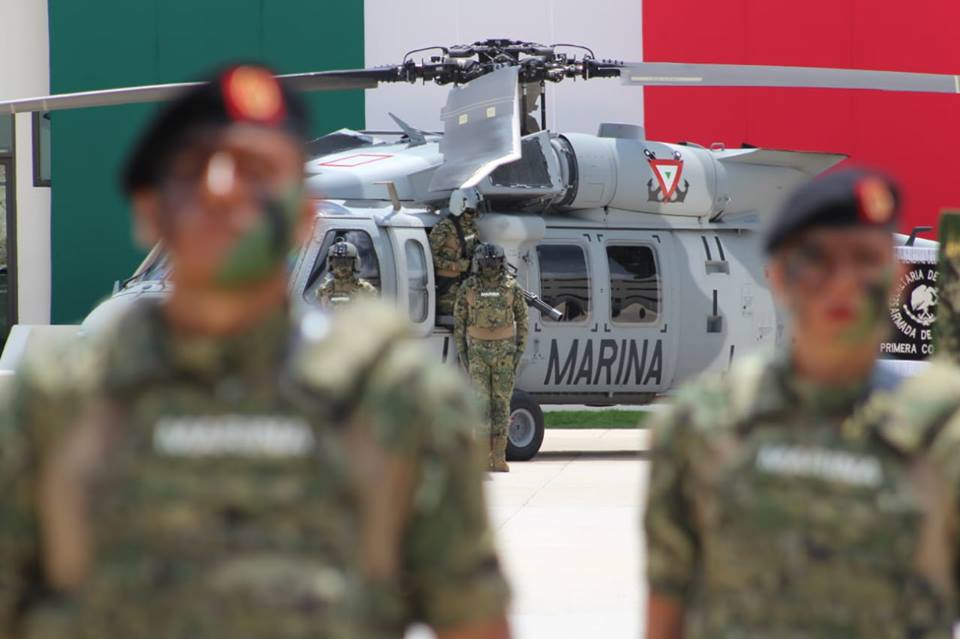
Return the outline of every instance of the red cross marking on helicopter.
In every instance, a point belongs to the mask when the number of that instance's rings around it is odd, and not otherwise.
[[[669,202],[678,184],[682,174],[683,160],[653,159],[648,159],[649,163],[658,182],[661,188],[662,200],[664,203]]]
[[[392,157],[392,155],[388,154],[357,153],[328,161],[319,164],[319,166],[329,167],[350,168],[372,163]]]

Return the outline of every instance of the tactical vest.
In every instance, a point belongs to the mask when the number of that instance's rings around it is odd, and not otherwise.
[[[349,280],[342,284],[334,279],[327,295],[328,301],[333,304],[343,304],[348,303],[353,299],[353,295],[358,288],[357,283],[352,280]]]
[[[485,287],[480,277],[473,277],[472,282],[465,294],[469,310],[468,335],[475,339],[504,339],[515,335],[515,317],[513,309],[515,290],[510,281],[500,281],[496,287]]]
[[[741,366],[727,386],[732,391],[727,416],[720,407],[697,416],[695,421],[730,420],[715,432],[703,431],[702,445],[694,453],[701,462],[683,491],[690,496],[701,552],[704,605],[692,626],[692,637],[768,634],[775,637],[807,632],[812,636],[851,632],[858,636],[924,636],[950,624],[954,611],[958,534],[957,497],[954,480],[944,476],[926,453],[923,435],[897,439],[897,433],[930,430],[896,421],[891,396],[879,392],[844,420],[799,424],[789,406],[767,411],[758,395],[771,371],[762,367]]]
[[[391,315],[349,308],[321,340],[301,339],[299,345],[257,379],[200,379],[178,375],[161,366],[117,378],[107,369],[103,392],[88,408],[43,472],[41,510],[48,581],[73,601],[68,636],[77,637],[121,637],[242,636],[246,637],[385,636],[402,634],[404,613],[396,581],[400,571],[402,532],[410,505],[414,474],[412,463],[385,450],[354,409],[373,370],[407,333]],[[369,620],[370,628],[356,627],[357,619]]]
[[[317,293],[318,297],[321,302],[335,306],[346,305],[370,292],[370,287],[361,284],[360,279],[352,279],[342,282],[334,277],[323,283]]]

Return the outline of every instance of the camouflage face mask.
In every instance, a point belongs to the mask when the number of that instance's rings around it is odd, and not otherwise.
[[[293,234],[299,217],[303,194],[303,184],[299,180],[277,193],[268,193],[260,197],[261,211],[258,222],[237,239],[233,246],[223,258],[215,278],[216,283],[226,288],[238,288],[265,280],[275,273],[288,257],[293,241]]]
[[[884,324],[887,296],[892,285],[894,274],[892,269],[888,269],[879,277],[870,281],[865,281],[861,283],[864,298],[857,319],[842,336],[849,342],[860,342],[872,340],[877,330]]]

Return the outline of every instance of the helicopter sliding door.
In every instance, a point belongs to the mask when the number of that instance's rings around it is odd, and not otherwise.
[[[539,282],[541,295],[545,301],[564,312],[563,320],[554,322],[532,310],[530,343],[518,383],[518,388],[534,394],[544,403],[574,403],[607,404],[648,401],[669,386],[674,372],[675,330],[671,331],[669,299],[665,294],[667,252],[663,245],[673,239],[669,234],[632,231],[599,231],[570,228],[551,231],[551,238],[537,245],[535,259],[530,260],[531,279]]]

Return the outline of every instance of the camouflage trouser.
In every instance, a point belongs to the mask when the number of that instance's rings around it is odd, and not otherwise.
[[[454,282],[446,292],[442,294],[437,290],[436,313],[438,316],[443,315],[452,316],[454,312],[454,308],[459,288],[459,282]]]
[[[470,345],[468,355],[470,376],[483,403],[490,430],[489,435],[494,436],[506,434],[509,422],[510,410],[510,402],[515,382],[514,359],[516,351],[516,340],[512,337],[504,340],[473,340]]]

